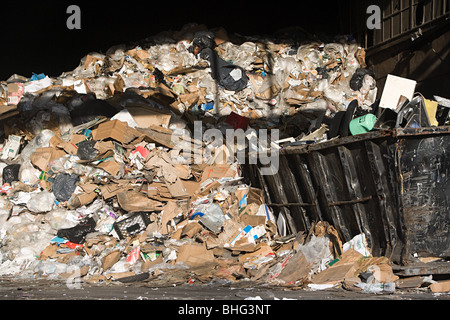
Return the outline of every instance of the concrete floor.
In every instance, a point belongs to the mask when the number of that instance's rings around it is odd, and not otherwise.
[[[264,286],[255,286],[250,283],[240,282],[223,285],[219,284],[188,284],[168,286],[155,285],[148,281],[144,281],[126,284],[118,282],[113,282],[102,284],[75,283],[68,285],[65,281],[0,279],[0,300],[178,300],[238,300],[261,299],[266,301],[289,300],[407,300],[450,300],[450,294],[434,294],[423,289],[407,290],[398,290],[393,294],[386,293],[374,294],[350,291],[338,288],[316,291],[304,289],[293,289],[284,287]]]

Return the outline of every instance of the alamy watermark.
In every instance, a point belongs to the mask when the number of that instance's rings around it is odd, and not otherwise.
[[[67,7],[66,12],[66,13],[71,15],[66,19],[66,25],[69,30],[80,29],[81,29],[81,10],[79,6],[77,5],[71,5]]]
[[[366,21],[366,24],[367,28],[371,30],[376,29],[381,29],[381,10],[379,6],[375,5],[371,5],[367,7],[366,13],[370,15]]]

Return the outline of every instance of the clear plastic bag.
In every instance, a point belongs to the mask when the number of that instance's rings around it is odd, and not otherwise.
[[[32,164],[30,160],[28,160],[23,162],[20,168],[19,173],[19,180],[25,184],[29,185],[33,185],[38,184],[39,180],[40,171],[35,168]]]
[[[31,154],[33,154],[38,148],[49,147],[49,142],[54,135],[55,137],[55,132],[52,131],[48,129],[44,129],[44,130],[34,137],[23,149],[20,154],[20,158],[24,161],[26,161],[30,159]]]
[[[54,203],[56,199],[55,195],[47,190],[45,190],[40,192],[32,194],[30,199],[28,203],[27,204],[27,208],[31,211],[35,213],[42,213],[51,211],[53,207]]]

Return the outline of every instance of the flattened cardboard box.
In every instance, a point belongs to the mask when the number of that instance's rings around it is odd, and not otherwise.
[[[92,136],[94,140],[98,140],[113,139],[124,144],[128,144],[129,143],[141,135],[138,131],[130,127],[124,122],[118,120],[114,120],[99,124],[97,128],[92,131]]]
[[[66,153],[66,152],[62,150],[50,147],[45,147],[43,148],[39,148],[30,156],[30,160],[32,163],[34,165],[43,171],[46,171],[48,166],[49,162],[55,159],[57,159],[67,154]]]
[[[190,266],[198,266],[207,263],[214,262],[215,260],[212,250],[207,250],[205,246],[206,245],[186,244],[179,247],[178,252],[177,262],[182,262]]]
[[[119,204],[124,211],[131,212],[136,212],[141,211],[145,212],[154,211],[160,211],[163,209],[163,205],[161,202],[153,200],[149,198],[144,194],[140,192],[136,191],[127,191],[122,190],[121,192],[117,193],[117,197]]]
[[[148,128],[152,126],[163,126],[168,127],[170,123],[171,117],[171,113],[166,111],[155,108],[147,105],[135,104],[127,104],[126,108],[138,125],[139,127],[144,128]]]
[[[233,169],[231,169],[229,165],[217,165],[213,166],[209,166],[204,169],[201,179],[201,182],[203,182],[209,178],[220,179],[220,178],[229,177],[233,177],[237,174],[236,173]]]
[[[71,142],[66,142],[62,140],[59,136],[56,135],[52,137],[49,142],[50,147],[54,147],[56,148],[63,149],[67,154],[76,155],[78,149],[76,145]]]

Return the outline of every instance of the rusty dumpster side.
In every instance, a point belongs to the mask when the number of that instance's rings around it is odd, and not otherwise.
[[[338,231],[341,238],[345,243],[360,233],[364,233],[374,256],[384,255],[390,258],[394,263],[407,264],[417,256],[449,257],[450,253],[449,223],[450,219],[450,181],[449,177],[450,159],[447,152],[450,148],[450,126],[426,128],[383,130],[374,131],[364,134],[334,139],[317,144],[287,147],[279,152],[279,169],[275,175],[261,175],[262,164],[246,164],[243,171],[246,178],[251,185],[264,190],[267,204],[271,207],[277,217],[281,214],[286,222],[287,233],[292,234],[308,230],[312,222],[321,220],[331,223]]]

